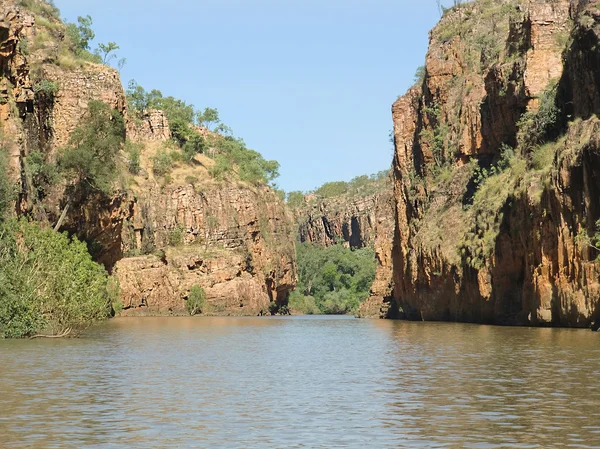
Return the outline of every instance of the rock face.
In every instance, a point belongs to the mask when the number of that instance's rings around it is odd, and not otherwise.
[[[133,215],[128,221],[123,240],[129,254],[147,252],[147,248],[162,248],[165,254],[127,257],[116,264],[115,272],[121,283],[125,313],[180,313],[185,311],[185,302],[192,286],[199,285],[207,292],[207,306],[202,312],[206,314],[244,315],[266,315],[275,308],[286,305],[290,291],[296,286],[295,250],[291,222],[282,203],[269,188],[241,188],[234,186],[196,191],[192,184],[161,188],[156,187],[137,197],[133,207]]]
[[[370,245],[374,246],[376,257],[376,277],[371,289],[369,298],[362,304],[358,313],[359,317],[382,318],[396,316],[397,309],[392,294],[392,244],[394,227],[393,198],[390,179],[386,178],[380,181],[376,191],[368,194],[349,194],[320,199],[313,195],[307,195],[307,202],[305,206],[295,210],[295,217],[298,227],[299,240],[325,246],[342,243],[353,249],[366,247]]]
[[[53,23],[52,30],[40,28],[36,23],[37,17],[13,0],[6,0],[0,6],[0,146],[6,149],[10,158],[10,175],[20,196],[14,208],[17,215],[26,214],[49,225],[55,225],[65,209],[66,213],[61,229],[87,241],[93,257],[120,278],[125,313],[183,313],[189,290],[194,284],[204,287],[207,294],[206,314],[249,315],[266,314],[286,305],[289,292],[296,284],[295,248],[290,217],[279,197],[269,188],[251,186],[233,180],[220,183],[212,182],[206,167],[213,162],[206,160],[175,170],[167,183],[154,178],[148,166],[154,153],[171,137],[168,121],[161,111],[150,110],[140,118],[129,117],[124,90],[117,71],[107,66],[80,61],[60,62],[61,22],[51,14],[44,19]],[[130,185],[124,180],[111,198],[96,193],[73,205],[64,183],[52,187],[40,197],[27,174],[27,158],[34,151],[42,154],[46,163],[54,164],[58,150],[66,144],[72,131],[80,125],[91,100],[102,101],[125,116],[127,138],[141,145],[145,167]],[[39,9],[48,10],[51,6],[39,2]],[[50,93],[48,86],[56,88]]]
[[[362,248],[373,243],[376,235],[375,229],[376,221],[375,213],[379,198],[379,194],[372,194],[365,197],[352,198],[336,197],[319,200],[315,198],[309,202],[307,206],[299,211],[297,219],[299,239],[302,242],[309,242],[325,246],[333,245],[342,242],[352,248]]]
[[[591,2],[550,1],[494,2],[480,1],[449,11],[431,34],[424,81],[393,104],[395,151],[393,166],[396,229],[393,248],[394,296],[409,320],[446,320],[506,324],[588,326],[599,316],[599,266],[594,241],[600,210],[599,195],[600,155],[596,114],[600,113],[598,38],[599,12]],[[548,163],[540,162],[545,153]]]
[[[373,318],[398,318],[398,307],[393,296],[393,275],[392,252],[395,225],[393,210],[393,197],[391,189],[382,192],[377,196],[374,208],[374,218],[373,231],[375,235],[374,244],[376,263],[376,276],[370,290],[370,297],[362,303],[358,312],[358,317]]]

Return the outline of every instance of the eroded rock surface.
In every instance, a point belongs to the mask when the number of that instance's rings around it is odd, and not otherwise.
[[[490,3],[481,1],[450,11],[432,32],[423,83],[414,87],[392,106],[395,143],[394,165],[395,231],[393,254],[394,276],[394,296],[409,320],[447,320],[507,324],[550,325],[586,327],[599,317],[599,275],[598,252],[591,243],[600,217],[599,188],[600,167],[597,119],[589,117],[600,112],[599,93],[598,24],[600,16],[591,2],[550,1],[496,2],[502,13],[490,14]],[[524,112],[540,113],[544,97],[552,94],[559,111],[558,117],[550,117],[543,140],[526,145],[527,137],[518,134]],[[546,144],[551,160],[546,168],[540,168],[538,157]],[[488,201],[473,205],[474,194],[480,199],[487,191]],[[491,31],[501,46],[484,41]]]

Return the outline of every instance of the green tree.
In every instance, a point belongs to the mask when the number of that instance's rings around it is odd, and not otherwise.
[[[204,138],[200,133],[196,132],[192,132],[182,147],[182,150],[186,159],[188,162],[192,160],[198,154],[204,153],[206,146],[206,142]]]
[[[315,194],[325,198],[341,195],[348,191],[348,183],[341,181],[335,182],[329,182],[324,184],[314,192]]]
[[[129,106],[132,110],[138,114],[148,110],[150,107],[150,99],[149,95],[142,86],[138,85],[135,80],[130,80],[128,84],[128,88],[126,92],[127,100]]]
[[[104,64],[107,64],[118,56],[114,52],[120,48],[115,42],[110,42],[106,44],[99,43],[96,52],[102,59]]]
[[[101,192],[108,195],[112,193],[113,184],[117,176],[117,156],[124,143],[124,120],[121,114],[104,103],[93,100],[88,103],[88,112],[84,117],[80,126],[73,131],[66,147],[59,152],[58,165],[61,171],[79,187],[84,196],[93,191]]]
[[[95,34],[92,28],[93,21],[90,15],[84,17],[80,16],[76,19],[79,25],[73,24],[67,24],[67,33],[73,46],[75,53],[79,53],[83,51],[90,51],[90,42],[95,38]]]
[[[165,148],[160,148],[152,159],[153,163],[153,171],[156,175],[160,176],[164,176],[168,174],[172,168],[173,164],[173,159],[169,152]]]
[[[199,125],[211,130],[218,125],[219,125],[220,121],[218,111],[217,109],[206,107],[203,112],[197,112],[197,122]]]

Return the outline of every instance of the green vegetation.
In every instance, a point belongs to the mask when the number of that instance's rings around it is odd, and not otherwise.
[[[15,186],[10,181],[8,174],[8,155],[5,148],[0,147],[0,222],[6,218],[9,215],[9,211],[13,204],[15,197]]]
[[[431,106],[426,106],[423,108],[428,120],[430,127],[422,129],[420,136],[423,142],[431,149],[434,160],[438,169],[439,168],[443,167],[449,155],[449,127],[441,118],[441,111],[438,104],[435,103]]]
[[[539,102],[539,108],[534,111],[528,111],[522,115],[517,125],[519,129],[518,137],[519,146],[525,151],[531,151],[536,145],[540,145],[555,136],[555,130],[560,114],[560,110],[556,105],[557,83],[553,82],[538,98]]]
[[[224,179],[229,173],[234,173],[238,176],[240,180],[253,184],[268,184],[279,176],[279,162],[272,160],[265,160],[260,153],[247,148],[243,140],[234,138],[229,136],[214,140],[213,145],[217,146],[219,152],[215,158],[215,164],[211,171],[211,175],[220,180]]]
[[[38,199],[42,199],[47,196],[52,186],[56,185],[59,181],[60,177],[55,165],[47,162],[43,154],[38,151],[33,151],[25,158],[25,172],[32,185],[36,190]]]
[[[197,285],[191,287],[189,295],[186,301],[186,309],[191,316],[201,313],[205,306],[206,298],[206,294],[203,288]]]
[[[92,192],[101,192],[105,194],[110,194],[118,174],[117,167],[117,156],[124,143],[124,119],[120,113],[101,102],[93,100],[88,103],[88,111],[82,120],[82,124],[72,132],[67,146],[60,151],[58,161],[59,168],[74,183],[76,188],[85,196]]]
[[[316,313],[318,308],[319,313],[332,314],[343,314],[355,312],[362,301],[368,297],[370,288],[375,276],[375,258],[373,249],[367,248],[352,250],[342,245],[323,247],[308,243],[299,243],[297,247],[297,259],[299,280],[297,290],[290,296],[290,308],[307,313]]]
[[[303,192],[299,191],[294,191],[288,193],[286,198],[288,206],[293,209],[295,209],[305,205],[305,197]]]
[[[153,173],[159,176],[164,176],[168,174],[171,170],[173,165],[173,158],[170,152],[169,152],[164,148],[162,148],[157,151],[155,155],[152,159],[153,163]]]
[[[355,196],[364,196],[375,193],[381,189],[382,185],[389,177],[389,173],[387,170],[376,173],[370,176],[364,175],[353,178],[350,182],[336,181],[338,182],[329,182],[324,184],[313,192],[316,196],[323,198],[330,198],[344,195]],[[296,200],[299,200],[296,194]]]
[[[42,80],[33,86],[34,92],[38,95],[42,95],[48,99],[53,100],[56,95],[57,95],[59,88],[57,83],[47,80]]]
[[[231,130],[220,121],[218,111],[211,108],[206,108],[202,111],[196,111],[194,106],[173,97],[165,97],[158,89],[148,92],[133,80],[129,83],[127,94],[128,103],[134,114],[140,117],[146,112],[153,109],[162,110],[167,118],[173,135],[173,139],[182,153],[184,162],[192,163],[197,154],[205,154],[214,159],[215,163],[210,170],[211,175],[218,180],[236,179],[253,184],[268,184],[279,176],[279,162],[264,159],[261,154],[247,147],[244,141],[231,135]],[[160,175],[169,172],[163,169],[169,164],[155,163],[155,173]],[[160,154],[161,162],[166,162],[165,156]],[[209,132],[202,132],[202,127]]]
[[[291,293],[288,304],[288,309],[292,311],[307,315],[317,315],[322,314],[321,309],[317,305],[316,301],[314,297],[305,295],[300,292],[295,291]]]
[[[129,140],[127,140],[125,144],[125,151],[127,155],[128,159],[128,169],[130,173],[135,175],[139,174],[141,169],[140,162],[140,158],[141,152],[143,148],[143,144],[139,143],[135,143]]]
[[[462,255],[466,257],[467,263],[474,268],[481,269],[489,259],[495,248],[496,238],[499,232],[503,217],[502,210],[509,197],[515,193],[526,171],[526,161],[519,155],[515,154],[513,150],[506,148],[500,162],[489,170],[476,171],[475,177],[479,186],[473,198],[473,203],[469,209],[466,219],[471,226],[464,236],[460,249]]]
[[[494,0],[480,0],[476,2],[455,2],[454,6],[444,11],[444,18],[434,30],[434,36],[442,42],[448,42],[458,36],[464,44],[465,53],[464,58],[475,73],[483,73],[497,62],[504,49],[505,37],[508,33],[511,20],[515,19],[522,13],[519,7],[519,0],[512,0],[499,2]]]
[[[106,318],[110,310],[111,297],[107,290],[108,277],[103,267],[93,262],[85,244],[74,239],[70,240],[66,234],[61,234],[24,220],[8,220],[1,225],[0,240],[0,320],[0,337],[13,338],[33,336],[40,333],[51,336],[76,335],[93,323]]]
[[[169,231],[168,237],[169,245],[175,247],[183,245],[184,241],[185,231],[184,227],[180,224],[174,228]]]
[[[425,66],[419,66],[416,70],[414,77],[414,85],[417,86],[421,86],[423,83],[425,79],[426,74],[426,70]]]

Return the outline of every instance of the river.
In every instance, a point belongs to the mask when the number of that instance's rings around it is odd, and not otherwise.
[[[600,335],[585,330],[514,328],[471,325],[361,320],[345,317],[195,318],[118,318],[94,328],[79,339],[20,341],[0,341],[0,447],[5,448],[355,448],[511,448],[600,448]]]

